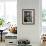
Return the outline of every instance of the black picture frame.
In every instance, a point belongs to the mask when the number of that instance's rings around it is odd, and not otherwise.
[[[22,9],[22,24],[26,25],[30,25],[35,24],[35,9]]]

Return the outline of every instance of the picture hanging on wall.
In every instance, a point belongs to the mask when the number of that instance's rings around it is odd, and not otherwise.
[[[26,25],[30,25],[35,24],[35,9],[22,9],[22,24]]]

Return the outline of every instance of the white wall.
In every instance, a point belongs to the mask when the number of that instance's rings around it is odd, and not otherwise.
[[[36,43],[36,44],[39,43],[40,43],[40,39],[41,29],[41,5],[42,7],[41,2],[43,1],[39,0],[18,0],[17,3],[17,17],[18,29],[18,39],[29,39],[31,43]],[[22,9],[35,9],[35,24],[33,25],[23,25],[22,22]],[[38,45],[38,46],[40,45],[38,44]],[[37,45],[36,45],[36,46],[37,46]]]

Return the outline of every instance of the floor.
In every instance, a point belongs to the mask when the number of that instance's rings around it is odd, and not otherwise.
[[[35,44],[35,43],[31,45],[36,46],[46,46],[46,43],[45,43],[41,45]],[[2,43],[0,40],[0,46],[5,46],[5,42],[3,41]]]
[[[5,46],[5,42],[3,41],[4,42],[0,42],[0,46]]]

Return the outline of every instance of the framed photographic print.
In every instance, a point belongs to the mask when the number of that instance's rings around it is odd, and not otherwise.
[[[26,25],[30,25],[35,24],[35,9],[22,9],[22,24]]]

